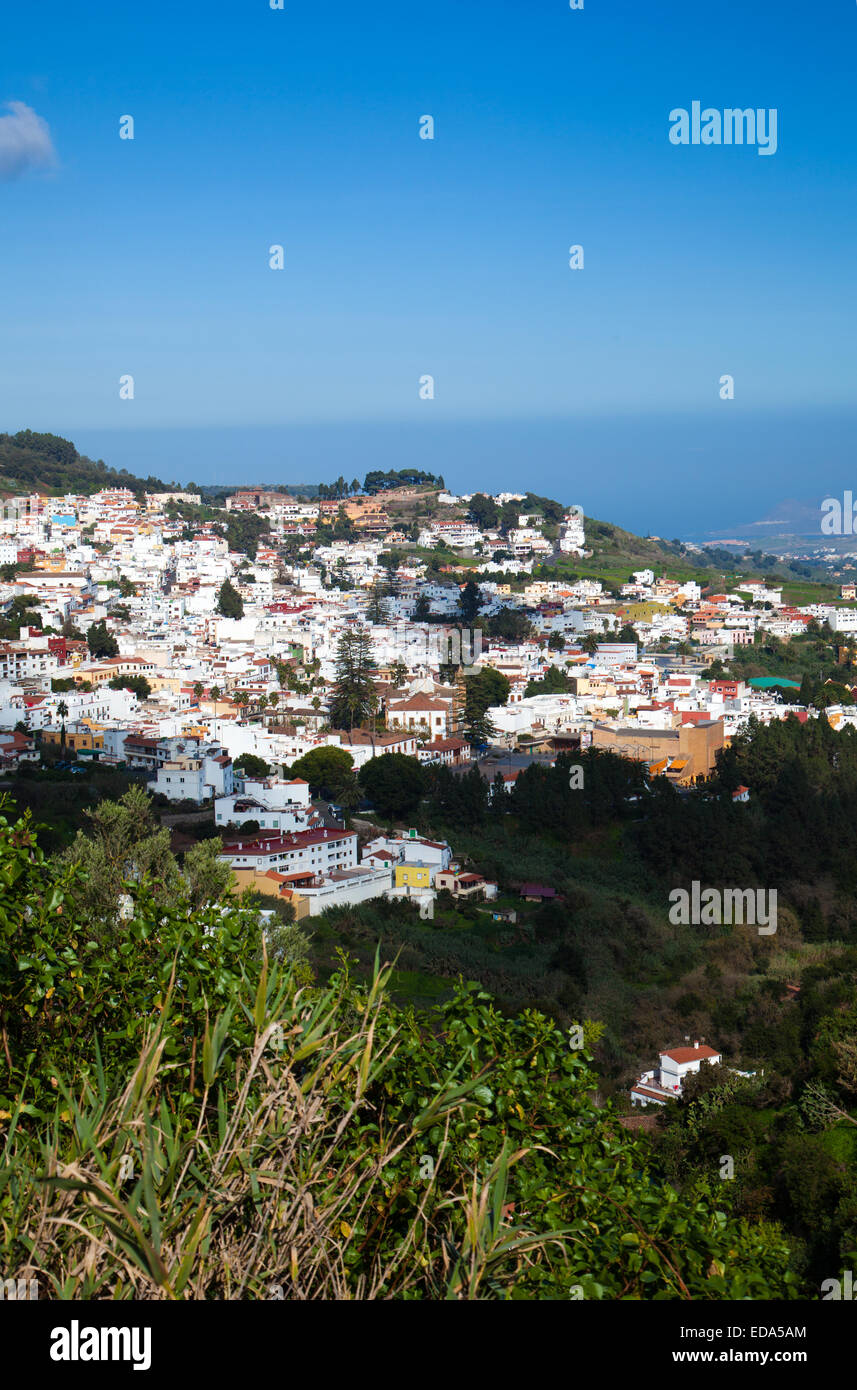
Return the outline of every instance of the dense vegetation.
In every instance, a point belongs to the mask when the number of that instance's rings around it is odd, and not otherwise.
[[[703,1178],[681,1197],[652,1169],[647,1150],[593,1104],[588,1048],[599,1030],[588,1025],[571,1038],[535,1010],[507,1020],[477,987],[460,987],[429,1028],[388,999],[389,970],[375,968],[369,987],[354,985],[344,964],[326,986],[313,983],[298,951],[274,948],[269,960],[255,911],[195,890],[189,870],[159,887],[159,850],[153,844],[133,872],[87,909],[83,900],[95,864],[105,876],[135,852],[134,822],[146,809],[134,798],[103,812],[93,848],[56,865],[44,860],[29,822],[0,818],[0,1030],[9,1073],[0,1100],[0,1249],[4,1268],[19,1278],[38,1277],[59,1298],[401,1297],[412,1298],[737,1298],[795,1294],[786,1241],[775,1226],[733,1214],[729,1191]]]
[[[398,470],[374,470],[367,473],[364,482],[364,493],[371,494],[404,487],[427,486],[443,489],[444,485],[443,477],[412,468]]]
[[[265,516],[243,511],[228,511],[215,506],[172,500],[166,505],[166,514],[174,521],[181,520],[185,522],[181,539],[191,539],[198,535],[204,527],[210,526],[213,531],[225,538],[230,550],[247,556],[251,560],[255,559],[260,539],[269,533],[269,521]]]
[[[218,613],[229,619],[239,619],[244,616],[243,602],[240,595],[229,579],[225,578],[219,588],[216,608]]]
[[[648,791],[637,764],[593,751],[526,769],[508,795],[500,783],[395,757],[380,759],[371,793],[385,813],[450,839],[461,859],[500,885],[496,903],[459,905],[441,893],[432,921],[401,900],[333,910],[281,943],[276,1010],[251,1026],[263,968],[258,918],[248,904],[220,906],[225,880],[213,840],[202,840],[177,861],[138,788],[111,802],[121,774],[19,773],[14,786],[47,819],[76,809],[74,825],[40,840],[63,853],[46,861],[26,821],[0,825],[2,1037],[9,1081],[0,1086],[10,1183],[3,1191],[7,1263],[22,1264],[21,1231],[40,1212],[47,1222],[72,1216],[102,1239],[111,1207],[137,1254],[129,1258],[114,1231],[87,1278],[150,1295],[165,1288],[151,1252],[159,1220],[162,1265],[175,1276],[192,1244],[187,1214],[204,1210],[228,1249],[226,1191],[245,1210],[248,1153],[263,1167],[289,1157],[281,1193],[310,1190],[330,1205],[325,1249],[340,1282],[326,1285],[310,1232],[287,1201],[307,1280],[293,1287],[265,1236],[256,1266],[252,1218],[232,1230],[248,1271],[230,1285],[210,1243],[190,1260],[187,1288],[202,1296],[238,1291],[260,1296],[265,1279],[301,1294],[322,1288],[433,1297],[454,1272],[444,1240],[464,1250],[464,1230],[442,1224],[473,1199],[461,1176],[473,1172],[486,1205],[503,1188],[503,1239],[533,1240],[532,1255],[485,1266],[474,1287],[487,1296],[538,1296],[580,1283],[590,1296],[682,1294],[648,1262],[665,1249],[688,1289],[696,1250],[709,1250],[708,1271],[725,1262],[711,1247],[710,1214],[720,1209],[742,1247],[754,1229],[756,1269],[772,1297],[791,1288],[816,1298],[820,1280],[850,1266],[857,1243],[857,918],[853,903],[857,734],[791,720],[748,729],[721,758],[716,779],[683,797],[658,779]],[[689,1035],[704,1037],[755,1079],[712,1071],[663,1116],[662,1129],[631,1144],[610,1110],[592,1108],[593,1089],[625,1110],[628,1084],[659,1052]],[[318,1085],[330,1085],[336,1054],[365,1059],[375,1009],[367,1084],[359,1099],[345,1091],[310,1156],[318,1176],[301,1188],[286,1130],[267,1127],[285,1092],[308,1077],[301,1039],[324,1036]],[[568,1197],[573,1173],[535,1156],[510,1164],[516,1148],[543,1143],[572,1163],[565,1125],[606,1157],[611,1182],[590,1154],[593,1210],[628,1193],[653,1244],[637,1266],[623,1264],[621,1230],[590,1214],[607,1242],[540,1245],[555,1226],[585,1219]],[[776,887],[780,895],[777,934],[766,938],[740,927],[674,927],[667,920],[668,893],[696,878],[705,884]],[[300,771],[348,804],[371,789],[342,750],[330,748]],[[491,1103],[454,1097],[446,1152],[434,1127],[417,1124],[436,1087],[445,1092],[469,1078]],[[37,1257],[60,1283],[80,1291],[85,1249],[62,1241]],[[222,1167],[215,1192],[197,1174],[174,1187],[199,1126]],[[287,1077],[257,1042],[278,1017],[295,1026]],[[523,1087],[536,1037],[555,1052],[536,1100]],[[127,1152],[150,1173],[142,1199],[115,1181],[115,1164]],[[567,1073],[565,1031],[583,1021],[597,1073],[576,1054]],[[220,1148],[223,1105],[247,1143],[240,1161]],[[35,1177],[57,1166],[87,1188],[43,1189]],[[224,1057],[204,1100],[203,1054],[214,1057],[217,1018]],[[428,1157],[439,1177],[428,1203],[412,1172]],[[428,1260],[386,1270],[398,1241]],[[366,1013],[378,947],[391,966]],[[520,884],[545,885],[557,898],[523,902]],[[520,1075],[511,1090],[485,1079],[488,1066]],[[348,1106],[371,1108],[334,1138]],[[384,1048],[394,1032],[400,1048],[388,1073]],[[694,1296],[724,1296],[717,1275]],[[752,788],[749,805],[732,803],[738,784]],[[149,1065],[160,1045],[172,1071]],[[724,1154],[734,1165],[730,1182],[720,1176]],[[751,1259],[725,1278],[749,1278]],[[48,1160],[37,1154],[35,1135],[48,1141]],[[556,1210],[543,1193],[565,1192]]]
[[[663,1048],[689,1037],[703,1037],[723,1052],[729,1065],[765,1075],[738,1088],[734,1074],[707,1078],[715,1090],[703,1104],[693,1095],[669,1112],[667,1134],[654,1134],[655,1160],[683,1192],[705,1175],[721,1182],[715,1157],[730,1153],[735,1161],[733,1198],[744,1215],[781,1221],[792,1240],[792,1267],[809,1296],[857,1250],[857,1072],[857,922],[853,825],[857,814],[857,732],[834,732],[825,721],[791,719],[765,727],[754,723],[721,757],[716,778],[687,795],[657,779],[647,790],[638,765],[595,751],[524,771],[508,797],[499,781],[491,788],[479,773],[429,769],[423,806],[408,816],[434,837],[447,836],[461,861],[500,885],[496,903],[459,905],[441,893],[432,922],[405,904],[371,903],[327,915],[313,937],[314,960],[322,975],[335,968],[337,948],[346,947],[368,972],[377,940],[396,958],[395,997],[428,1009],[451,996],[457,978],[479,980],[509,1017],[529,1006],[566,1025],[584,1016],[605,1024],[595,1051],[603,1091],[627,1109],[627,1087]],[[673,926],[668,917],[669,893],[696,880],[705,886],[777,889],[777,932],[769,937],[742,926]],[[521,901],[520,886],[529,881],[558,894],[541,903]],[[750,804],[733,803],[731,792],[741,784],[751,788]]]
[[[152,475],[144,480],[122,469],[116,470],[79,454],[73,443],[56,435],[23,430],[14,435],[0,434],[0,485],[5,490],[25,494],[36,491],[58,494],[90,494],[111,487],[127,488],[139,496],[145,491],[163,491],[169,486]]]

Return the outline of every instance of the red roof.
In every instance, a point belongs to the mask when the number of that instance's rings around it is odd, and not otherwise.
[[[33,746],[33,740],[20,732],[16,730],[11,732],[6,731],[0,734],[0,745],[5,749],[30,750]]]
[[[702,1060],[721,1055],[707,1045],[695,1047],[682,1047],[666,1050],[660,1055],[668,1057],[679,1065],[683,1065],[692,1062]]]
[[[631,1088],[633,1093],[643,1095],[658,1100],[662,1100],[673,1095],[671,1091],[666,1091],[660,1088],[656,1088],[648,1084],[639,1083]]]
[[[277,835],[266,835],[262,837],[251,837],[226,843],[223,848],[230,853],[253,854],[265,856],[290,849],[300,848],[319,843],[357,838],[357,831],[340,831],[322,828]]]

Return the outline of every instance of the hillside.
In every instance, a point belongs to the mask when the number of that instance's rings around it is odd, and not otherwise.
[[[160,491],[170,486],[154,476],[141,479],[123,469],[116,470],[80,454],[72,442],[56,435],[25,430],[14,435],[0,434],[0,490],[14,494],[37,492],[50,495],[91,494],[107,487],[126,487],[138,495],[147,490]]]
[[[462,985],[429,1024],[390,1002],[390,968],[376,966],[366,987],[353,983],[348,963],[322,985],[273,940],[271,960],[263,952],[258,913],[215,895],[204,852],[187,854],[182,871],[163,857],[170,884],[116,875],[98,903],[76,869],[83,863],[102,872],[114,852],[117,824],[153,849],[160,841],[137,793],[101,815],[70,858],[47,862],[27,821],[0,824],[0,1024],[9,1066],[0,1096],[4,1165],[0,1187],[0,1256],[4,1268],[41,1280],[53,1299],[565,1299],[740,1299],[796,1296],[787,1241],[774,1225],[733,1214],[726,1183],[711,1202],[703,1185],[680,1200],[653,1163],[650,1149],[625,1131],[611,1109],[596,1109],[590,1047],[600,1030],[588,1024],[572,1048],[562,1029],[534,1009],[506,1019],[478,986]],[[121,893],[133,903],[133,917],[116,915]],[[44,1170],[63,1177],[46,1185]]]
[[[778,1222],[792,1247],[791,1267],[809,1297],[844,1253],[857,1249],[857,947],[853,824],[857,813],[857,737],[820,720],[755,723],[734,738],[710,783],[683,794],[658,777],[644,796],[638,789],[639,766],[595,751],[560,756],[553,768],[535,764],[518,774],[511,795],[496,791],[476,771],[460,776],[442,766],[427,773],[423,799],[403,819],[431,841],[448,840],[462,866],[499,885],[490,904],[456,902],[441,890],[428,920],[405,902],[366,902],[315,918],[310,958],[322,980],[336,973],[345,952],[357,978],[371,980],[376,949],[396,964],[389,988],[398,1005],[432,1017],[453,997],[458,979],[475,980],[508,1019],[534,1009],[567,1030],[583,1019],[598,1020],[600,1037],[592,1042],[600,1093],[631,1119],[629,1087],[667,1045],[696,1037],[717,1046],[731,1066],[753,1074],[737,1080],[727,1069],[707,1078],[714,1095],[689,1094],[651,1132],[657,1158],[685,1196],[714,1172],[723,1153],[735,1158],[729,1209],[746,1220]],[[772,934],[704,916],[690,928],[669,914],[674,892],[695,882],[726,892],[737,884],[776,894],[778,916]],[[521,896],[523,883],[546,885],[553,897],[540,904]],[[731,799],[739,785],[754,789],[746,806]],[[572,756],[582,779],[569,777]]]
[[[766,572],[789,584],[788,598],[805,602],[816,592],[813,581],[827,578],[823,569],[812,569],[805,564],[781,563],[759,552],[740,560],[726,550],[689,550],[681,541],[639,536],[611,523],[587,516],[585,522],[589,559],[562,556],[535,567],[534,578],[591,577],[601,579],[606,587],[617,589],[635,569],[652,568],[660,575],[681,581],[692,578],[720,587],[732,584],[738,575],[757,577]],[[0,492],[15,494],[35,492],[55,496],[73,493],[88,495],[108,487],[126,487],[139,497],[146,491],[162,491],[183,486],[151,475],[145,479],[81,455],[72,441],[53,434],[24,430],[13,435],[0,433]],[[483,505],[488,500],[478,493],[470,505],[439,505],[437,480],[412,482],[408,487],[389,488],[390,479],[406,475],[389,475],[387,486],[376,489],[384,493],[386,510],[394,526],[406,529],[434,520],[456,520],[472,514],[478,498]],[[565,504],[530,492],[519,506],[542,511],[553,536]],[[241,484],[189,485],[200,491],[206,504],[217,507]],[[324,484],[270,484],[266,486],[308,498],[318,496]],[[514,523],[515,504],[508,504],[502,519],[503,526]],[[448,560],[468,566],[479,562],[450,552]],[[437,558],[430,552],[419,552],[425,558]],[[366,479],[381,478],[388,476],[368,474]]]

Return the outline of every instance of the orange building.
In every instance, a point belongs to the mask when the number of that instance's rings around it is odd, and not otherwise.
[[[682,785],[692,784],[698,777],[709,777],[715,768],[717,752],[724,747],[723,720],[703,720],[699,722],[669,729],[653,729],[628,726],[615,728],[607,725],[594,725],[591,746],[651,764],[652,775],[665,775]]]

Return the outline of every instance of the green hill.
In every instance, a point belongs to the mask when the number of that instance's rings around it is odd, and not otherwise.
[[[161,491],[169,486],[157,477],[139,478],[123,469],[119,470],[108,467],[102,460],[94,461],[80,454],[72,442],[56,435],[25,430],[13,435],[0,433],[0,489],[8,493],[27,493],[36,491],[50,495],[91,494],[107,487],[126,487],[139,496],[146,490]]]
[[[600,1030],[585,1024],[574,1041],[535,1008],[506,1019],[477,985],[461,985],[430,1023],[389,1000],[390,967],[375,965],[370,982],[356,985],[344,958],[334,979],[318,984],[293,951],[264,953],[258,911],[213,892],[211,856],[197,846],[178,871],[141,793],[131,793],[93,818],[93,832],[60,861],[46,861],[29,821],[0,819],[0,1020],[6,1064],[0,1083],[0,1264],[20,1278],[36,1277],[54,1300],[283,1300],[736,1299],[796,1296],[788,1243],[775,1226],[731,1212],[729,1183],[678,1194],[653,1164],[653,1152],[592,1099],[598,1085],[589,1050]],[[157,873],[124,881],[113,867],[134,844]],[[128,899],[134,914],[118,916],[118,902]]]

